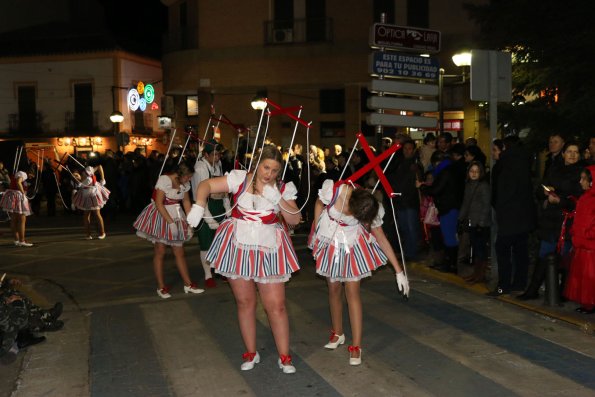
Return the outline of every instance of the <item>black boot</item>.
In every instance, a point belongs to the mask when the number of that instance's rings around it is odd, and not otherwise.
[[[18,333],[16,340],[18,348],[21,349],[40,343],[46,340],[46,336],[36,336],[28,330],[23,330]]]
[[[442,267],[438,269],[442,272],[457,273],[458,248],[459,247],[445,247],[445,259]]]
[[[53,308],[49,309],[49,312],[53,320],[57,320],[61,315],[63,310],[63,305],[61,302],[57,302],[54,306]]]
[[[544,260],[541,257],[537,262],[532,276],[529,285],[523,294],[517,296],[517,299],[522,300],[530,300],[539,298],[539,289],[543,282],[545,278],[546,265]]]

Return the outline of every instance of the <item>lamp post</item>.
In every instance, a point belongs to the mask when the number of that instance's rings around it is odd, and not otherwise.
[[[113,125],[113,130],[117,145],[118,149],[122,150],[119,137],[120,125],[123,122],[124,118],[123,114],[118,110],[116,106],[115,91],[117,87],[113,86],[111,87],[112,93],[112,107],[113,111],[109,117]]]
[[[438,100],[439,104],[439,133],[442,134],[444,133],[444,111],[443,98],[444,78],[460,78],[460,84],[464,84],[466,81],[466,72],[464,69],[462,74],[449,75],[445,74],[445,70],[442,68],[440,68],[439,73],[439,96]],[[452,61],[456,66],[465,68],[471,65],[471,52],[461,52],[463,53],[458,53],[452,56]]]

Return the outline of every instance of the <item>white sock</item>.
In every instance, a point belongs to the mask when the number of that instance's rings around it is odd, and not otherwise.
[[[200,251],[200,256],[202,265],[205,275],[205,280],[212,278],[211,267],[210,269],[210,264],[206,259],[207,251]]]

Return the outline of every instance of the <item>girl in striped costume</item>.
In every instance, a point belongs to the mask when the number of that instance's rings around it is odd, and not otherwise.
[[[26,217],[32,214],[30,203],[26,196],[26,186],[27,174],[22,171],[18,171],[11,179],[9,189],[2,194],[0,200],[0,207],[5,211],[10,214],[11,222],[11,229],[15,237],[14,246],[29,247],[34,244],[25,241],[25,237]]]
[[[370,192],[362,188],[356,188],[344,183],[334,184],[333,180],[326,180],[319,192],[319,197],[316,203],[313,230],[310,236],[309,244],[316,262],[317,273],[326,277],[329,293],[329,302],[333,329],[330,340],[324,348],[335,349],[346,341],[342,325],[342,287],[344,283],[348,306],[353,344],[349,346],[350,357],[349,364],[354,365],[361,365],[362,317],[362,305],[360,295],[360,280],[371,275],[373,271],[385,264],[388,258],[396,273],[396,279],[399,290],[408,296],[409,288],[407,277],[381,227],[384,209]]]
[[[171,298],[170,287],[165,285],[163,274],[163,265],[166,247],[170,246],[174,254],[177,267],[184,282],[184,292],[198,294],[205,291],[191,281],[189,274],[183,246],[185,242],[190,240],[194,232],[188,225],[184,211],[188,212],[191,207],[189,192],[191,187],[189,183],[194,170],[186,164],[181,162],[171,173],[160,176],[156,184],[151,202],[139,215],[133,225],[139,237],[146,239],[154,244],[154,256],[153,260],[154,270],[158,285],[157,294],[164,299]]]
[[[234,204],[231,217],[223,221],[217,230],[214,240],[207,254],[207,259],[216,272],[227,277],[237,304],[240,329],[247,352],[243,356],[242,370],[251,370],[261,360],[256,348],[256,314],[257,288],[268,317],[279,355],[278,366],[286,373],[295,373],[289,353],[289,324],[285,304],[285,282],[289,280],[292,273],[299,269],[297,258],[286,227],[280,220],[280,214],[288,225],[298,224],[301,217],[295,201],[297,190],[293,182],[280,186],[278,182],[282,168],[282,154],[273,146],[264,146],[256,170],[251,172],[235,170],[225,176],[206,180],[200,183],[197,190],[196,201],[188,218],[190,224],[195,227],[203,216],[207,199],[210,194],[229,192],[234,194]]]
[[[84,211],[83,217],[84,227],[86,234],[85,240],[92,240],[91,231],[91,216],[93,215],[96,219],[99,234],[97,238],[102,239],[106,238],[104,223],[100,211],[107,202],[111,192],[105,186],[105,180],[102,165],[96,167],[86,166],[82,174],[72,173],[78,184],[77,189],[73,194],[72,206]],[[98,182],[95,174],[98,171],[100,175],[100,179]]]

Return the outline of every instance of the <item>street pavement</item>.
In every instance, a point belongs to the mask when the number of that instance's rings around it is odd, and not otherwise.
[[[171,254],[166,259],[166,281],[173,286],[173,297],[165,301],[156,296],[151,244],[135,236],[131,226],[134,217],[123,215],[106,220],[108,237],[104,240],[83,240],[81,216],[59,214],[56,218],[31,217],[28,222],[28,239],[36,245],[30,248],[14,247],[6,224],[0,224],[0,271],[24,279],[23,290],[44,308],[63,301],[65,329],[47,334],[47,341],[22,351],[15,364],[0,366],[0,396],[110,396],[546,396],[595,396],[595,340],[592,334],[592,318],[574,313],[575,304],[549,308],[539,300],[521,303],[510,296],[495,299],[484,296],[485,286],[467,286],[458,276],[429,270],[422,261],[408,264],[412,293],[407,302],[397,292],[393,273],[386,267],[361,284],[364,309],[363,365],[354,368],[348,365],[349,323],[344,315],[347,343],[333,352],[321,348],[328,339],[330,326],[325,280],[316,277],[304,235],[296,234],[293,239],[302,268],[288,284],[286,292],[291,331],[291,352],[298,373],[286,376],[276,367],[276,350],[264,311],[258,306],[258,348],[262,361],[251,371],[239,371],[243,348],[237,324],[234,298],[225,282],[199,295],[184,294]],[[192,278],[204,284],[196,238],[185,247]]]

